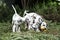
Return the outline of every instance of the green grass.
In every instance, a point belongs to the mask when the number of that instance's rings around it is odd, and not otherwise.
[[[46,34],[42,33],[30,32],[21,32],[17,33],[4,33],[0,38],[2,40],[59,40],[60,38],[58,35]]]
[[[48,32],[37,32],[30,30],[31,31],[26,31],[23,27],[25,26],[22,24],[21,27],[21,32],[17,32],[13,33],[12,31],[12,27],[11,23],[0,23],[0,40],[60,40],[60,24],[50,23],[48,27]],[[23,31],[22,29],[22,27],[24,29]],[[23,25],[24,26],[22,26],[22,25]]]

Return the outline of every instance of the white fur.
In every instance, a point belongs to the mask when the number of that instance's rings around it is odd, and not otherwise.
[[[12,31],[14,32],[18,32],[19,31],[20,33],[20,29],[19,25],[21,24],[22,18],[22,17],[17,14],[16,10],[12,4],[13,10],[14,8],[15,13],[12,18],[12,22],[13,26]]]
[[[46,29],[47,27],[47,23],[46,22],[42,22],[41,27],[44,26]]]
[[[43,20],[42,20],[42,17],[39,15],[33,12],[32,13],[27,13],[25,9],[25,11],[24,14],[26,14],[26,16],[24,16],[25,17],[25,19],[28,19],[28,21],[26,23],[28,22],[29,25],[28,25],[28,28],[30,30],[31,28],[36,28],[36,32],[38,30],[38,27],[40,23],[42,23]],[[33,20],[35,21],[35,23],[33,23]],[[35,18],[34,17],[35,17]],[[28,21],[29,21],[29,22]]]

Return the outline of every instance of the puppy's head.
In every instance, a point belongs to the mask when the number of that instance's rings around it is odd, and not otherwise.
[[[47,26],[46,22],[42,22],[39,28],[41,32],[42,31],[47,31]]]

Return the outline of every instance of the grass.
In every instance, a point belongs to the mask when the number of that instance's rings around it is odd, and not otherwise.
[[[0,40],[60,40],[60,24],[50,23],[48,27],[48,32],[40,32],[30,31],[32,30],[28,31],[26,31],[23,27],[25,27],[21,25],[21,31],[22,32],[17,32],[13,33],[12,31],[12,27],[11,23],[0,23]],[[24,29],[23,31],[22,29],[22,27]]]

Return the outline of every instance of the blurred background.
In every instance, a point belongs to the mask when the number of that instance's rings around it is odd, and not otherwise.
[[[12,3],[15,7],[19,15],[20,14],[22,16],[25,9],[28,10],[33,11],[41,15],[43,15],[44,18],[48,20],[51,20],[52,22],[56,21],[54,22],[60,22],[60,3],[59,5],[60,1],[58,0],[0,0],[0,22],[7,22],[7,21],[11,22],[12,15],[14,14],[14,11],[12,7],[11,8]]]

